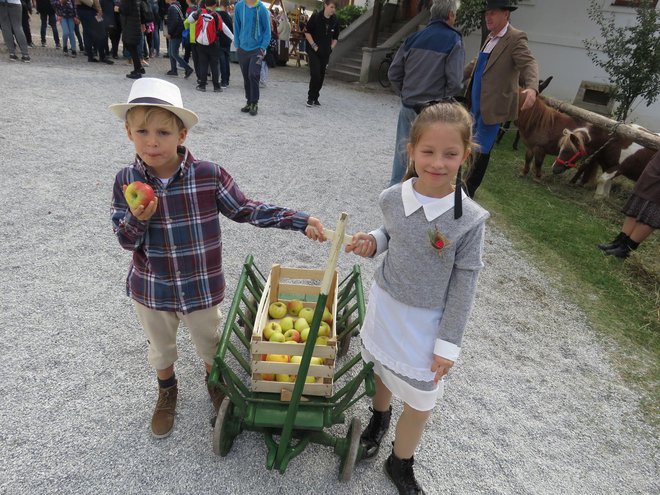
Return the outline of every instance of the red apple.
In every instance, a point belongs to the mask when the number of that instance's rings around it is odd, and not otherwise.
[[[299,332],[298,331],[294,329],[290,329],[284,333],[285,341],[292,341],[299,342],[301,341],[301,337]]]
[[[140,181],[134,181],[127,186],[124,193],[126,201],[130,208],[134,210],[141,206],[145,208],[156,198],[154,191],[151,186]]]
[[[287,307],[289,314],[293,315],[294,316],[298,316],[298,315],[300,311],[303,307],[303,303],[299,300],[292,300],[287,303]]]
[[[324,308],[323,316],[322,317],[322,321],[327,323],[330,324],[331,324],[333,320],[332,313],[326,308]]]

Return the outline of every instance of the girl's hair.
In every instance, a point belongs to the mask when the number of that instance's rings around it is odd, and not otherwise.
[[[431,126],[438,123],[454,126],[459,131],[464,146],[466,150],[474,148],[472,131],[473,123],[473,118],[466,108],[461,104],[454,102],[441,102],[429,106],[423,109],[415,119],[411,128],[409,142],[413,148],[417,145],[423,133]],[[417,177],[412,156],[409,153],[407,168],[402,181],[404,182],[412,177]]]
[[[324,0],[324,4],[327,5],[334,4],[336,8],[337,6],[338,0]]]
[[[126,121],[132,126],[147,125],[156,119],[160,119],[162,123],[170,126],[177,127],[179,131],[185,128],[182,120],[173,113],[161,107],[149,106],[137,106],[128,110],[126,114]],[[137,107],[143,109],[141,113],[141,121],[136,111]]]

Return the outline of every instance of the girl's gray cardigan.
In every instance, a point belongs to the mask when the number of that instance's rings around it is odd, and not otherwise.
[[[412,183],[408,181],[388,188],[379,196],[379,204],[383,213],[384,225],[371,233],[377,241],[377,251],[374,256],[386,252],[382,263],[375,273],[375,282],[398,301],[413,306],[432,309],[443,309],[443,313],[437,338],[460,346],[475,296],[478,274],[483,265],[482,258],[485,223],[490,214],[465,194],[463,201],[463,215],[458,219],[453,219],[453,208],[428,221],[423,206],[406,216],[404,208],[404,199],[411,205]],[[440,252],[433,247],[428,232],[434,233],[436,227],[448,241]]]

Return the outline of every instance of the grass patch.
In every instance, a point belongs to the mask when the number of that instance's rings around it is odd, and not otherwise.
[[[563,296],[582,308],[610,354],[612,361],[626,381],[639,388],[643,392],[642,411],[650,424],[660,427],[660,398],[657,391],[660,375],[660,236],[654,232],[626,262],[604,255],[596,248],[596,244],[610,240],[619,232],[624,216],[619,212],[634,185],[625,178],[617,178],[610,198],[603,200],[594,199],[594,188],[575,186],[569,183],[572,171],[554,177],[550,171],[551,159],[545,159],[544,176],[539,183],[520,177],[525,151],[512,151],[512,136],[507,136],[493,151],[487,174],[478,193],[478,201],[491,212],[493,221],[507,232],[514,244],[529,254],[547,271],[559,277]]]

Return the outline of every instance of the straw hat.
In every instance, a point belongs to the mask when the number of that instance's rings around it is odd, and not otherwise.
[[[178,86],[167,81],[156,78],[142,78],[135,81],[131,88],[127,103],[123,104],[113,104],[108,107],[109,111],[120,119],[125,120],[127,111],[136,106],[153,106],[163,108],[177,115],[182,121],[186,129],[191,129],[199,120],[197,115],[193,112],[183,107],[182,97]]]

